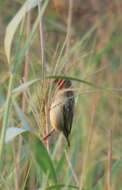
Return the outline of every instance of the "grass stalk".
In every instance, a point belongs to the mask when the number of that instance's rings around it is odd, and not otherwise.
[[[45,126],[43,127],[45,128],[44,132],[44,136],[45,136],[49,133],[48,120],[48,111],[47,104],[48,100],[47,99],[45,90],[46,88],[45,73],[45,40],[43,28],[43,17],[40,17],[39,31],[40,37],[40,44],[41,60],[42,76],[42,83],[43,99],[43,108],[42,108],[44,111],[44,122],[43,122]],[[45,144],[47,148],[48,152],[49,150],[49,141],[47,137],[45,140]],[[38,12],[40,16],[41,10],[41,5],[39,1],[38,2]]]
[[[112,168],[112,129],[110,129],[109,134],[109,139],[108,137],[109,142],[108,149],[108,163],[107,166],[108,164],[107,169],[107,188],[105,189],[110,190],[111,190],[111,182]]]
[[[7,97],[4,110],[3,119],[2,129],[0,139],[0,160],[2,160],[2,156],[5,142],[5,137],[7,126],[8,128],[9,113],[11,101],[11,94],[13,83],[13,74],[11,74],[10,77],[8,89]]]
[[[18,148],[16,154],[16,159],[15,161],[16,165],[15,163],[16,174],[15,189],[18,190],[20,189],[20,179],[21,181],[20,177],[22,176],[19,175],[20,165],[21,149],[23,141],[22,137],[20,136],[18,139],[18,146],[17,144]],[[24,84],[28,79],[29,71],[29,64],[30,60],[29,49],[28,50],[25,57],[25,62],[23,72],[23,80]],[[27,18],[26,34],[26,39],[28,39],[30,32],[30,17],[31,13],[29,12],[28,11]],[[23,114],[26,110],[27,104],[26,96],[25,98],[25,92],[23,92],[22,97],[22,108]]]
[[[67,40],[66,49],[66,53],[67,55],[70,45],[71,38],[72,26],[72,22],[73,12],[73,8],[74,0],[70,0],[69,3],[68,17],[67,24],[67,29],[66,42]]]

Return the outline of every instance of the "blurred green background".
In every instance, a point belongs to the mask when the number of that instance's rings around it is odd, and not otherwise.
[[[0,190],[57,190],[61,189],[100,190],[122,190],[122,106],[122,55],[121,51],[122,47],[122,4],[121,0],[85,0],[58,0],[42,1],[42,4],[35,0],[21,1],[23,0],[0,0],[0,129],[1,133],[0,140]],[[71,146],[69,149],[64,138],[59,132],[52,134],[44,143],[43,138],[51,129],[49,121],[49,110],[52,94],[52,79],[47,76],[59,76],[73,77],[73,89],[75,92],[75,112],[71,135],[70,136]]]

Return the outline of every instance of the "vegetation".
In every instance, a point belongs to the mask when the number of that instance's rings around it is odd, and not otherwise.
[[[121,46],[122,42],[122,19],[121,14],[122,10],[121,1],[93,0],[75,0],[77,1],[69,0],[64,1],[56,0],[46,0],[42,1],[30,0],[26,1],[14,0],[0,0],[0,61],[0,174],[0,190],[53,190],[66,189],[70,190],[74,189],[87,190],[122,190],[122,182],[121,178],[122,172],[122,113],[122,62]],[[49,119],[49,112],[51,100],[53,92],[52,81],[56,78],[67,78],[73,81],[73,89],[75,93],[75,114],[70,138],[71,144],[69,149],[65,140],[62,134],[58,131],[47,137],[51,130]]]

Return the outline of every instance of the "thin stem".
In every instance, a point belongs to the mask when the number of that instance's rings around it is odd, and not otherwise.
[[[79,187],[79,183],[78,178],[75,172],[71,162],[66,151],[65,150],[65,154],[67,162],[71,171],[76,184],[77,184],[78,188]]]
[[[43,17],[40,17],[39,31],[40,35],[40,43],[41,55],[41,59],[42,71],[42,75],[43,81],[45,79],[45,75],[44,64],[44,38],[43,25]],[[38,1],[38,11],[40,15],[41,12],[40,1]]]
[[[0,160],[2,160],[3,148],[4,148],[5,138],[6,130],[8,126],[9,113],[11,101],[11,94],[13,83],[13,74],[11,74],[10,77],[8,89],[7,100],[6,100],[3,118],[3,122],[1,134],[0,141]]]
[[[16,156],[15,165],[16,172],[15,189],[18,190],[20,189],[20,177],[21,177],[19,172],[20,168],[20,164],[18,163],[20,163],[21,151],[22,144],[23,142],[22,137],[21,135],[18,139],[18,145],[17,143],[18,148],[16,152]],[[23,72],[23,83],[25,83],[27,81],[29,73],[29,59],[30,61],[29,48],[28,50],[25,57],[25,62]],[[26,39],[28,39],[30,32],[30,12],[28,12],[27,17],[26,33]],[[23,92],[22,97],[22,104],[21,102],[22,107],[22,111],[25,112],[26,110],[27,101],[25,96],[25,92]]]
[[[73,5],[74,1],[73,3],[74,0],[70,0],[69,3],[68,17],[67,24],[67,31],[66,42],[67,40],[66,49],[66,54],[68,52],[70,44],[71,36],[71,32],[72,26],[71,28],[72,23],[73,11]]]
[[[97,93],[96,96],[93,97],[92,108],[91,113],[92,113],[91,117],[91,121],[90,126],[88,132],[88,136],[86,150],[83,161],[83,166],[81,178],[80,185],[80,190],[82,190],[86,182],[86,176],[87,170],[89,163],[89,156],[91,152],[91,148],[90,150],[92,143],[94,131],[94,121],[96,112],[96,108],[99,100],[99,96]]]
[[[43,17],[41,17],[40,20],[39,30],[40,36],[40,44],[41,58],[42,74],[42,79],[44,80],[42,80],[43,98],[43,108],[42,108],[44,111],[44,122],[43,122],[45,126],[44,135],[49,133],[48,120],[48,111],[47,107],[48,103],[46,88],[45,73],[45,53],[44,51],[45,47],[45,43],[44,43],[45,41],[43,29]],[[48,151],[49,151],[49,143],[48,139],[49,138],[45,139],[45,143]],[[41,10],[41,5],[39,0],[38,1],[38,10],[40,16]]]
[[[43,141],[46,141],[55,131],[54,127],[43,139]]]
[[[107,171],[108,169],[107,174],[107,190],[111,190],[111,181],[112,167],[112,129],[110,129],[109,134],[109,139],[108,137],[109,141],[108,152],[108,164]]]
[[[28,78],[29,73],[29,69],[30,57],[29,48],[28,50],[25,57],[25,62],[23,74],[23,82],[26,82]],[[28,38],[30,33],[30,27],[31,23],[30,20],[31,22],[30,18],[31,14],[32,13],[28,12],[27,17],[27,21],[26,34],[26,38]],[[22,107],[23,113],[26,109],[26,100],[24,92],[22,95]]]

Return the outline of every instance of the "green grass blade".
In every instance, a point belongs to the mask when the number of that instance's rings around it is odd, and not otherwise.
[[[39,139],[39,138],[33,135],[34,136],[30,136],[32,137],[30,145],[30,149],[34,151],[32,153],[35,159],[37,164],[38,164],[38,166],[43,173],[48,176],[49,180],[53,182],[54,184],[57,183],[57,179],[56,172],[54,167],[54,163],[52,162],[51,158],[44,145]]]

